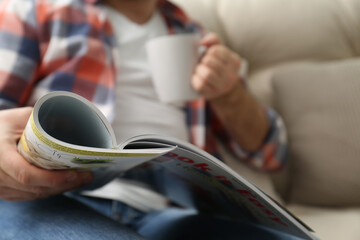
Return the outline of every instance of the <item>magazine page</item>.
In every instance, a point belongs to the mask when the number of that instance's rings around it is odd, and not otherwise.
[[[211,155],[203,151],[188,143],[171,138],[154,136],[136,136],[132,142],[128,142],[128,148],[136,148],[137,145],[142,146],[146,144],[176,146],[178,147],[169,152],[152,160],[155,165],[160,165],[170,172],[179,181],[167,181],[176,183],[172,186],[169,186],[166,197],[178,204],[188,207],[194,207],[204,212],[217,215],[222,215],[234,219],[244,220],[259,224],[300,237],[306,239],[317,239],[312,234],[310,229],[255,186],[239,175],[225,164]],[[177,192],[182,192],[182,194],[172,194],[172,190]]]
[[[127,179],[120,178],[116,178],[102,187],[94,190],[86,191],[82,191],[81,195],[92,197],[114,200],[116,200],[126,204],[140,211],[145,212],[149,212],[154,211],[161,210],[169,206],[169,202],[167,198],[160,194],[154,191],[150,187],[143,183],[138,182]]]
[[[37,166],[48,169],[91,168],[102,169],[111,168],[121,171],[125,171],[164,153],[168,152],[172,147],[168,148],[144,149],[146,150],[132,149],[124,150],[116,147],[116,142],[112,128],[101,112],[91,103],[85,99],[75,94],[66,92],[54,92],[43,96],[35,105],[32,113],[18,145],[19,152],[29,161]]]

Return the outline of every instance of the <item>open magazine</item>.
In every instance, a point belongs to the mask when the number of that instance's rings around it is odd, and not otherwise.
[[[86,169],[124,171],[140,169],[145,169],[151,167],[159,169],[167,176],[173,178],[172,184],[176,191],[182,191],[184,198],[167,196],[172,202],[185,207],[194,207],[208,214],[214,214],[242,221],[247,221],[290,234],[305,239],[316,239],[311,230],[298,219],[255,186],[234,171],[221,161],[204,151],[189,143],[168,137],[153,135],[146,135],[136,136],[117,145],[112,127],[100,111],[90,102],[75,94],[67,92],[52,92],[39,99],[35,106],[18,145],[19,152],[34,165],[48,169]]]

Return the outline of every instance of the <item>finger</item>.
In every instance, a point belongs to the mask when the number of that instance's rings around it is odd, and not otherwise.
[[[216,93],[216,89],[214,89],[211,85],[205,84],[204,83],[203,79],[199,76],[198,75],[194,75],[192,78],[192,85],[195,90],[200,94],[207,99],[209,99],[213,97]]]
[[[225,64],[216,57],[213,55],[208,55],[203,58],[201,62],[201,63],[205,65],[217,73],[217,74],[221,79],[222,80],[221,85],[226,85],[231,84],[233,78],[237,78],[238,73],[240,68],[241,61],[239,56],[235,53],[231,53],[229,56],[232,58],[230,62],[232,63]]]
[[[33,109],[32,107],[21,107],[23,108],[13,109],[12,109],[14,112],[10,114],[11,119],[17,118],[17,121],[14,121],[8,120],[13,123],[16,130],[16,134],[21,135],[27,123]],[[16,112],[15,114],[15,110],[19,110]]]
[[[16,142],[23,131],[26,125],[30,115],[31,115],[32,109],[31,107],[22,107],[24,108],[20,108],[5,110],[1,110],[0,118],[0,122],[2,123],[1,133],[2,137],[8,136],[11,137],[10,141],[11,140],[12,142]],[[9,134],[8,130],[9,131],[10,129],[11,133]],[[3,126],[6,125],[8,126]]]
[[[212,57],[214,56],[207,55],[202,59],[201,63],[206,66],[213,70],[215,72],[219,74],[217,75],[221,75],[221,72],[223,72],[225,68],[225,67],[221,61],[216,58]]]
[[[1,195],[1,199],[8,201],[28,201],[43,198],[39,195],[27,192],[23,192],[13,189],[5,187],[1,187],[0,189]]]
[[[225,65],[226,65],[233,60],[232,59],[231,52],[225,47],[221,45],[215,45],[217,46],[213,46],[208,49],[207,54],[210,57],[216,58],[220,61]]]
[[[22,194],[30,193],[36,196],[43,198],[48,196],[53,195],[59,194],[79,187],[87,183],[86,179],[77,183],[73,183],[73,182],[66,184],[64,184],[59,187],[50,187],[32,186],[24,185],[19,183],[2,171],[0,171],[0,186],[15,190]],[[0,192],[0,193],[0,198],[4,197],[2,192]]]
[[[207,56],[203,57],[210,57],[217,58],[224,65],[233,71],[237,72],[240,68],[241,63],[241,59],[239,55],[226,47],[222,45],[218,45],[211,47],[207,52]]]
[[[0,191],[0,199],[7,199],[9,196],[18,198],[19,199],[36,199],[45,198],[54,195],[60,194],[79,187],[83,185],[81,182],[76,185],[72,183],[67,184],[63,185],[60,187],[53,188],[47,187],[41,187],[25,186],[13,181],[14,182],[8,183],[13,180],[6,179],[3,175],[1,180],[4,180],[5,180],[7,184],[6,186],[3,186],[4,182],[2,181],[1,182],[1,184],[0,189],[5,189],[4,191]],[[9,192],[13,193],[10,196]]]
[[[199,76],[200,79],[202,79],[204,85],[208,85],[215,90],[220,90],[221,88],[221,79],[219,74],[208,67],[204,65],[200,64],[196,69],[196,70],[195,74]]]
[[[200,44],[205,46],[209,47],[213,45],[219,44],[221,43],[220,39],[217,34],[213,33],[207,33],[200,42]]]
[[[16,190],[22,192],[26,192],[36,194],[40,194],[49,191],[48,188],[44,187],[32,186],[27,186],[19,183],[12,178],[3,171],[0,168],[0,186]],[[4,193],[0,192],[0,199],[3,194]]]
[[[231,55],[232,60],[231,63],[232,63],[231,65],[233,70],[237,72],[238,72],[241,66],[242,62],[240,56],[236,53],[232,52]]]
[[[5,154],[0,154],[0,168],[16,181],[21,184],[27,186],[39,186],[56,188],[60,187],[64,184],[72,183],[75,187],[76,186],[85,180],[90,180],[91,176],[89,172],[82,173],[70,170],[56,171],[41,169],[31,164],[27,161],[16,151],[16,147],[9,145]]]

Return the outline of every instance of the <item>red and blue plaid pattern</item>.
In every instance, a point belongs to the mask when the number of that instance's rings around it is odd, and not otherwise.
[[[3,0],[0,7],[0,109],[31,105],[41,96],[48,92],[58,90],[74,92],[88,99],[96,104],[111,121],[114,103],[114,90],[116,71],[114,54],[116,43],[111,26],[102,10],[90,1],[78,0]],[[216,121],[211,111],[204,100],[197,100],[188,104],[187,109],[188,123],[191,142],[211,153],[217,155],[216,137],[222,138],[241,160],[246,161],[257,168],[270,170],[280,168],[284,163],[286,148],[285,130],[280,119],[276,113],[268,109],[268,115],[271,122],[271,129],[262,148],[257,153],[245,153],[229,136],[220,123]],[[177,7],[168,1],[159,0],[158,7],[165,20],[170,34],[175,34],[189,32],[202,32],[200,26],[193,22]]]

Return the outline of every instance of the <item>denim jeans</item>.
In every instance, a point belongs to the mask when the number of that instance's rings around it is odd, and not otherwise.
[[[298,238],[246,223],[237,222],[219,218],[206,216],[199,214],[193,209],[169,208],[161,211],[144,214],[121,203],[112,201],[85,197],[81,196],[77,199],[72,199],[61,195],[47,199],[29,202],[12,202],[0,201],[0,240],[7,240],[66,240],[76,240],[80,239],[93,240],[123,239],[128,240],[151,239],[157,240],[196,239],[221,240],[244,239],[276,239],[283,240],[287,239],[300,240]],[[103,211],[100,215],[97,211]]]
[[[82,204],[62,195],[43,200],[26,202],[12,202],[0,201],[0,240],[54,240],[89,239],[105,240],[110,239],[135,240],[144,239],[140,235],[120,224],[94,211]]]
[[[0,201],[0,240],[16,239],[27,240],[43,240],[47,239],[56,240],[71,240],[84,239],[89,240],[126,239],[130,240],[143,238],[156,240],[197,239],[220,240],[235,239],[287,239],[300,240],[298,238],[245,222],[230,220],[218,217],[212,217],[199,214],[195,209],[187,208],[170,207],[162,210],[145,214],[120,202],[81,196],[75,192],[70,192],[62,195],[42,200],[27,202],[12,202]],[[158,171],[147,174],[142,173],[130,176],[123,176],[154,183],[154,187],[165,194],[180,198],[184,196],[184,192],[178,187],[171,186],[172,179]],[[95,182],[87,188],[94,188],[106,182],[99,183],[102,178],[103,173],[95,176]],[[107,181],[116,176],[114,173]],[[161,183],[168,183],[164,187]]]

